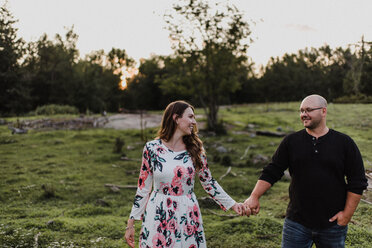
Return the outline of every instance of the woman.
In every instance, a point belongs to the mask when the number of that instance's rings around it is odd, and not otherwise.
[[[225,211],[231,208],[240,215],[244,215],[250,212],[243,204],[237,203],[230,197],[212,177],[208,167],[204,149],[201,141],[198,137],[194,109],[191,105],[183,101],[177,101],[169,104],[164,113],[157,139],[146,143],[143,152],[142,165],[138,182],[138,186],[129,220],[126,229],[125,238],[130,247],[134,247],[134,221],[142,219],[142,224],[139,247],[183,247],[187,248],[206,247],[206,243],[199,206],[193,190],[194,186],[194,177],[197,173],[204,189]],[[150,195],[152,184],[154,184],[154,188]]]

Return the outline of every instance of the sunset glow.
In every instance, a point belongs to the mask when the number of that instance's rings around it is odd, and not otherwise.
[[[120,86],[119,86],[121,90],[125,90],[127,88],[127,84],[128,80],[132,78],[133,77],[138,74],[138,68],[122,68],[122,74],[120,78],[121,79]]]

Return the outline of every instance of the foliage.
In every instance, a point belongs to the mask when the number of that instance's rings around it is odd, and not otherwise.
[[[24,46],[24,42],[21,38],[17,38],[17,28],[14,27],[17,21],[7,8],[6,3],[0,7],[0,114],[15,112],[20,112],[24,111],[29,103],[29,92],[23,89],[23,84],[21,76],[21,69],[19,61],[22,57],[24,52],[23,48]]]
[[[370,95],[368,96],[364,94],[359,93],[359,94],[344,96],[337,98],[333,101],[336,103],[372,103],[372,96]]]
[[[66,114],[78,114],[78,110],[76,107],[67,105],[62,105],[51,104],[42,106],[36,108],[35,113],[37,115],[47,115]]]
[[[201,0],[185,0],[173,5],[173,13],[166,14],[165,18],[170,34],[175,52],[175,56],[171,59],[166,60],[166,67],[173,68],[159,80],[162,89],[166,92],[177,92],[189,96],[193,96],[203,107],[206,113],[208,122],[208,127],[214,131],[218,123],[218,108],[222,100],[231,92],[235,92],[240,86],[240,79],[247,77],[248,71],[246,51],[247,51],[248,43],[247,39],[251,33],[248,22],[244,20],[243,15],[235,6],[221,3],[210,4],[209,2]]]
[[[134,76],[128,83],[128,87],[123,93],[122,102],[123,106],[127,109],[154,110],[165,109],[168,103],[172,101],[182,99],[183,95],[179,91],[175,91],[171,94],[167,93],[168,92],[162,90],[157,82],[157,79],[162,78],[171,68],[164,66],[165,62],[169,58],[161,56],[153,56],[148,59],[143,59],[139,67],[139,71],[138,75]]]
[[[124,229],[133,201],[135,189],[122,189],[118,192],[114,192],[104,185],[108,183],[119,185],[136,185],[140,168],[140,159],[144,143],[139,130],[92,129],[82,130],[61,130],[49,131],[31,130],[25,135],[12,135],[5,125],[0,127],[0,244],[5,247],[35,247],[35,237],[38,237],[38,247],[125,247],[123,239]],[[225,190],[237,201],[244,201],[252,191],[263,165],[254,164],[253,158],[257,155],[271,156],[282,139],[278,138],[251,135],[257,130],[275,131],[279,126],[285,133],[302,128],[299,119],[298,108],[299,102],[287,103],[237,105],[220,108],[220,115],[229,129],[227,135],[213,136],[206,132],[201,133],[212,174]],[[247,217],[226,217],[213,214],[210,210],[220,215],[227,214],[213,206],[204,205],[201,209],[208,247],[244,247],[248,248],[265,247],[280,247],[281,229],[288,201],[288,181],[281,180],[261,198],[261,213],[257,216]],[[371,104],[330,104],[328,108],[328,126],[349,135],[355,140],[360,149],[367,169],[372,169],[372,111]],[[350,225],[347,246],[352,248],[369,247],[372,238],[371,205],[361,201]],[[125,153],[129,160],[120,160],[121,155],[112,153],[113,145],[118,136],[132,149],[126,149]],[[224,154],[231,158],[231,172],[220,180],[218,179],[226,173],[227,167],[223,166],[221,161]],[[198,199],[207,196],[200,184],[196,182],[195,191]],[[224,146],[229,153],[220,154],[221,159],[214,162],[212,158],[219,154],[215,147]],[[151,138],[156,135],[156,129],[148,129]],[[141,226],[136,223],[136,242]],[[196,109],[197,117],[202,113],[203,109]],[[9,123],[17,118],[6,118]],[[370,194],[368,201],[372,201],[371,192],[365,192]],[[248,146],[248,154],[243,156]],[[103,200],[108,205],[100,205]]]

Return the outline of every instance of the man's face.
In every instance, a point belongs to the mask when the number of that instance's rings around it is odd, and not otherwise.
[[[317,106],[317,102],[311,99],[306,99],[301,103],[300,110],[300,116],[301,120],[303,123],[304,127],[309,129],[313,129],[317,128],[322,121],[325,116],[324,113],[324,108],[319,106],[319,103]]]

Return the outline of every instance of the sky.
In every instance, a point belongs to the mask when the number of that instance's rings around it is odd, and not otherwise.
[[[19,21],[15,26],[19,29],[17,35],[28,42],[38,40],[44,32],[52,39],[56,33],[64,35],[67,27],[74,26],[74,30],[79,36],[77,44],[81,56],[103,48],[107,52],[113,47],[127,50],[127,54],[138,62],[140,58],[149,58],[152,54],[161,55],[167,55],[172,54],[171,45],[162,15],[178,0],[14,0],[8,0],[8,8]],[[365,41],[372,41],[372,0],[229,0],[243,13],[247,20],[253,20],[256,24],[251,26],[252,33],[251,37],[254,41],[248,50],[248,54],[257,65],[261,64],[265,65],[270,58],[280,56],[286,53],[294,53],[306,47],[313,47],[317,48],[327,44],[333,48],[357,43],[364,34]],[[6,0],[0,0],[1,6]]]

